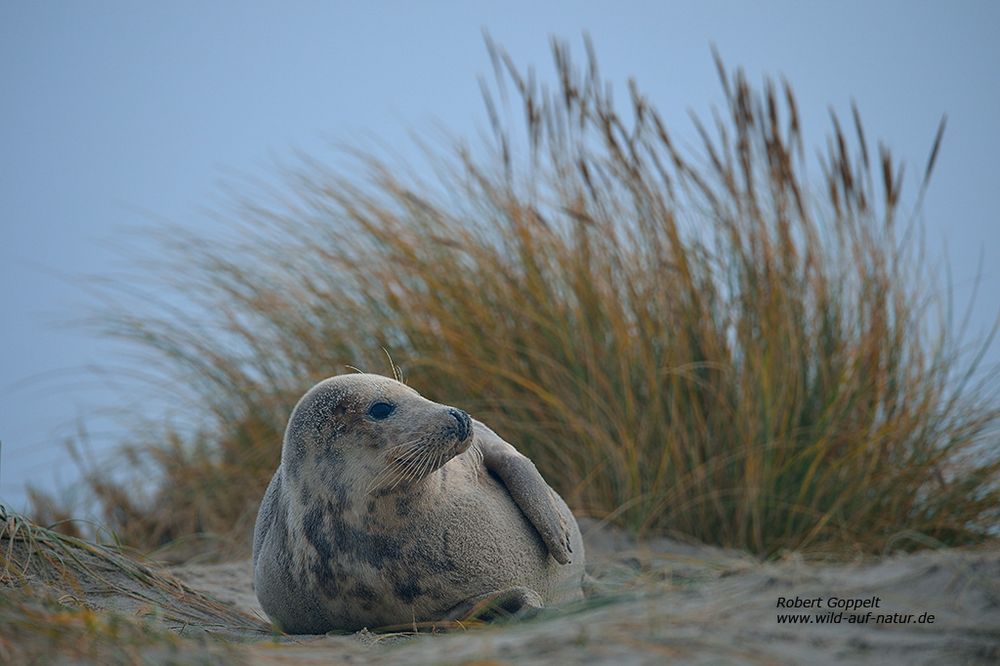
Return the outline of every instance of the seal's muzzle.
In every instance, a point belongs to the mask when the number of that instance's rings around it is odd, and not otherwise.
[[[457,428],[456,435],[459,441],[464,442],[469,436],[471,432],[471,420],[468,414],[462,410],[454,408],[450,408],[449,413],[453,416],[457,423]]]

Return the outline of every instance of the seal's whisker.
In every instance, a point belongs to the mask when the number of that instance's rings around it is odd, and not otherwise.
[[[419,455],[414,457],[407,461],[402,472],[394,482],[390,488],[395,488],[399,483],[404,481],[409,482],[413,475],[414,471],[417,467],[425,454],[425,450],[422,446],[418,451]]]
[[[370,484],[369,489],[366,494],[388,487],[393,487],[389,484],[394,484],[394,482],[397,477],[394,470],[389,470],[389,472],[378,477]]]
[[[403,453],[397,456],[395,461],[389,461],[388,465],[372,479],[366,490],[366,494],[368,494],[376,489],[389,485],[390,482],[397,483],[396,475],[400,473],[400,468],[407,469],[407,465],[413,460],[419,457],[421,448],[419,445],[419,438],[400,446],[409,446],[410,448]]]
[[[429,475],[441,467],[445,461],[445,457],[449,452],[445,449],[440,449],[437,453],[433,458],[428,468],[427,474]]]
[[[378,488],[385,482],[392,477],[394,470],[392,466],[388,466],[384,469],[371,480],[366,490],[366,494],[369,493]]]
[[[482,471],[485,467],[484,453],[478,442],[474,441],[469,450],[471,456],[474,462],[473,469],[474,476],[478,479],[480,476]]]
[[[439,453],[432,470],[436,470],[441,468],[447,463],[447,459],[444,451]]]
[[[388,488],[393,481],[396,475],[390,473],[384,475],[379,481],[378,483],[373,485],[371,492],[377,489]]]
[[[384,471],[381,472],[372,479],[368,484],[365,489],[364,494],[366,496],[370,494],[380,487],[385,476]]]
[[[394,477],[391,484],[387,486],[391,489],[394,488],[401,483],[405,479],[413,465],[413,461],[408,461],[398,472]]]
[[[419,480],[423,478],[426,474],[426,470],[430,462],[433,458],[433,454],[429,451],[422,461],[417,471],[417,475],[415,476],[415,480]]]
[[[414,458],[414,457],[418,456],[420,452],[423,447],[418,445],[412,445],[414,446],[401,454],[395,456],[395,463],[403,463]]]
[[[406,478],[413,466],[419,463],[419,457],[416,457],[400,466],[395,472],[393,476],[394,484]]]
[[[428,457],[421,469],[421,475],[417,478],[421,479],[426,478],[429,474],[433,472],[435,468],[435,464],[440,454],[439,453]]]
[[[412,478],[413,482],[419,480],[426,476],[428,465],[433,460],[433,455],[430,451],[426,451],[426,455],[422,459],[417,467],[416,472]]]
[[[396,455],[397,459],[405,458],[414,451],[422,449],[426,445],[427,438],[424,434],[415,438],[391,447],[386,450],[386,454],[390,456]],[[404,452],[400,454],[394,454],[393,452],[401,450]]]
[[[394,488],[404,477],[412,465],[416,464],[420,457],[422,450],[420,446],[414,444],[412,448],[400,456],[376,477],[377,483],[374,487],[385,487]]]
[[[411,473],[407,475],[407,483],[420,478],[420,471],[424,464],[429,453],[425,450],[419,460],[414,463]]]
[[[390,452],[397,449],[414,445],[419,443],[427,437],[420,435],[410,440],[392,446],[386,449],[386,452]]]

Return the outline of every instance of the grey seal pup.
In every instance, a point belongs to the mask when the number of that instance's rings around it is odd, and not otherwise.
[[[483,607],[516,614],[583,597],[584,547],[578,525],[564,501],[547,485],[530,460],[494,432],[461,410],[429,401],[408,386],[386,377],[358,373],[325,379],[306,393],[294,408],[285,433],[280,464],[269,485],[258,512],[253,541],[254,587],[261,606],[274,623],[286,633],[320,633],[457,619]]]

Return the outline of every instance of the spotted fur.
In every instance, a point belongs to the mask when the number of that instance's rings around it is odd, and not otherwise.
[[[476,600],[503,593],[505,599],[537,599],[550,604],[581,597],[584,555],[578,527],[565,503],[548,487],[528,460],[486,427],[453,408],[431,402],[399,382],[375,375],[357,374],[330,378],[310,390],[294,409],[285,434],[281,462],[262,501],[254,533],[254,576],[256,593],[265,611],[278,627],[289,633],[321,633],[335,629],[350,630],[441,619]],[[391,402],[396,410],[380,421],[367,412],[375,401]]]

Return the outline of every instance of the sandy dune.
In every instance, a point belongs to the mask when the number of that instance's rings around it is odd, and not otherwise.
[[[595,663],[620,665],[665,663],[842,664],[1000,664],[1000,545],[967,550],[952,549],[834,563],[807,561],[797,555],[764,564],[745,554],[665,539],[637,543],[625,534],[592,521],[581,521],[592,579],[589,599],[573,606],[550,610],[533,619],[441,633],[355,634],[283,637],[270,629],[253,594],[249,560],[220,564],[192,564],[165,570],[90,543],[45,530],[20,517],[3,515],[0,525],[0,662],[79,663],[437,664],[500,663],[537,664]]]
[[[247,657],[258,663],[370,663],[401,664],[490,662],[527,664],[566,663],[653,664],[667,660],[685,663],[907,663],[1000,663],[1000,547],[936,551],[843,563],[811,563],[794,556],[774,563],[761,563],[746,555],[664,539],[638,544],[622,533],[584,520],[590,574],[594,576],[594,596],[580,606],[556,610],[534,620],[448,634],[409,636],[362,633],[344,636],[302,637],[249,644]],[[263,618],[251,587],[249,561],[212,565],[192,565],[171,570],[173,574],[196,589],[245,612]],[[778,613],[800,616],[807,624],[778,623]],[[779,601],[799,608],[777,608]]]

